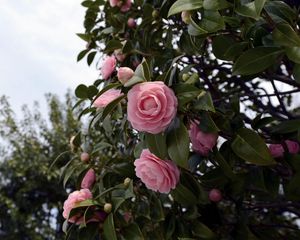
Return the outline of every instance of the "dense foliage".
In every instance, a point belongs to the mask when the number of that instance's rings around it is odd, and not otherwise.
[[[64,206],[65,223],[64,228],[67,238],[96,239],[168,239],[298,239],[300,235],[298,224],[300,199],[300,157],[299,153],[300,127],[299,94],[300,88],[300,56],[299,11],[297,3],[268,0],[194,0],[160,1],[152,0],[118,1],[88,0],[81,3],[86,9],[84,24],[85,32],[77,35],[86,42],[86,48],[78,56],[78,61],[86,57],[88,65],[94,62],[101,66],[101,77],[91,86],[79,85],[74,93],[79,99],[77,106],[86,106],[80,115],[87,116],[89,128],[78,133],[73,141],[78,153],[86,152],[82,162],[70,161],[66,166],[66,182],[76,168],[82,170],[77,174],[80,190],[70,195]],[[88,168],[94,170],[85,177]]]
[[[77,120],[72,116],[72,107],[74,99],[68,94],[65,103],[60,102],[56,96],[50,94],[46,96],[49,113],[49,117],[44,119],[37,104],[32,112],[27,106],[23,106],[23,116],[20,120],[21,114],[16,115],[12,110],[8,102],[7,97],[3,96],[0,100],[0,157],[0,239],[11,240],[42,240],[63,239],[62,225],[63,221],[61,209],[63,201],[66,197],[66,193],[60,181],[60,167],[63,165],[52,167],[50,170],[50,165],[59,154],[69,148],[69,143],[68,138],[75,134],[76,129],[80,126]],[[64,164],[72,157],[70,151],[64,155],[61,163]],[[67,187],[74,189],[74,183],[71,183]]]

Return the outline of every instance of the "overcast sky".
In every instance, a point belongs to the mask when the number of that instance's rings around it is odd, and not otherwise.
[[[66,92],[67,88],[74,88],[81,83],[90,84],[97,78],[98,74],[95,67],[88,67],[85,61],[77,63],[76,58],[77,54],[84,48],[85,43],[74,34],[84,31],[82,26],[85,10],[81,5],[79,0],[1,0],[0,15],[0,28],[1,32],[0,45],[0,95],[7,95],[15,111],[19,112],[21,105],[26,104],[32,105],[34,100],[39,101],[41,106],[45,106],[44,95],[47,92],[56,93],[61,96]],[[42,107],[42,111],[45,112],[45,107]]]

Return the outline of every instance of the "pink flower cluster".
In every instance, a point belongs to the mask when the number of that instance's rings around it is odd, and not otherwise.
[[[285,151],[284,150],[284,146],[283,148],[282,144],[271,144],[269,147],[271,154],[274,158],[283,157]],[[285,143],[288,149],[289,153],[294,154],[298,153],[299,151],[299,144],[297,142],[289,140],[286,140]]]

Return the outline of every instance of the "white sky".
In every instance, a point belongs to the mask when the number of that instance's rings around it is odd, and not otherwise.
[[[31,106],[34,100],[39,101],[43,112],[45,113],[45,102],[44,94],[47,92],[55,93],[62,97],[68,88],[74,89],[79,83],[90,84],[97,79],[98,73],[95,66],[91,67],[87,66],[85,59],[78,63],[76,61],[77,54],[85,48],[85,42],[78,38],[75,34],[84,31],[82,24],[84,19],[85,9],[80,4],[81,0],[1,0],[0,15],[0,95],[4,95],[9,96],[9,100],[15,111],[19,112],[20,108],[23,104],[27,104]]]

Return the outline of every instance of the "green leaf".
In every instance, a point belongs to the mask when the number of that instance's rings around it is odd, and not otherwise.
[[[213,42],[212,46],[214,55],[219,59],[226,60],[231,60],[226,58],[225,59],[225,54],[228,49],[235,43],[235,40],[233,38],[229,36],[219,35],[220,36],[216,36],[213,40]]]
[[[281,23],[277,25],[272,34],[272,35],[274,42],[280,45],[288,47],[296,46],[300,46],[300,38],[298,35],[290,25],[286,23]]]
[[[167,149],[166,138],[166,134],[160,133],[162,134],[147,134],[149,133],[145,134],[145,137],[147,145],[151,153],[162,159],[165,159],[167,156]]]
[[[90,66],[94,59],[96,55],[97,51],[92,51],[94,52],[89,53],[87,58],[87,62],[89,66]]]
[[[117,240],[117,237],[114,224],[113,214],[111,213],[110,213],[105,220],[103,225],[104,235],[105,239],[108,240]]]
[[[202,8],[203,4],[203,0],[177,0],[171,7],[169,10],[168,15],[168,17],[175,14],[180,13],[183,11],[195,10],[198,9]]]
[[[233,66],[233,75],[249,75],[253,74],[258,73],[266,69],[278,61],[278,57],[284,52],[280,48],[272,47],[258,47],[256,48],[250,49],[243,53],[237,60]]]
[[[75,89],[75,93],[76,97],[83,99],[88,98],[88,87],[86,86],[87,85],[81,84]]]
[[[193,205],[198,203],[198,200],[196,196],[186,187],[183,184],[179,183],[174,190],[171,191],[171,194],[174,199],[178,202],[185,205]]]
[[[82,51],[78,54],[77,59],[78,62],[85,57],[85,56],[90,50],[91,49],[86,49]]]
[[[207,10],[218,10],[226,8],[230,6],[230,4],[225,0],[204,0],[203,4],[203,8]]]
[[[110,40],[106,45],[106,47],[104,51],[104,52],[108,53],[113,51],[117,49],[122,49],[123,47],[122,43],[119,40],[114,39]]]
[[[140,83],[146,81],[142,78],[137,76],[133,76],[132,78],[127,81],[124,85],[124,87],[129,87],[134,85],[138,83]]]
[[[288,58],[292,61],[298,64],[300,64],[300,47],[287,47],[285,51]]]
[[[251,163],[254,164],[263,166],[266,165],[271,165],[276,163],[272,157],[267,146],[266,145],[263,139],[255,132],[251,130],[246,128],[242,128],[237,131],[237,135],[231,145],[231,147],[235,154],[246,161]]]
[[[192,85],[184,84],[178,84],[173,87],[173,89],[176,94],[179,104],[179,106],[183,106],[188,103],[197,98],[202,91],[198,88]]]
[[[261,12],[267,0],[257,0],[244,4],[234,10],[237,12],[237,13],[243,16],[250,17],[256,19],[257,21],[260,17]]]
[[[188,26],[188,31],[189,35],[194,36],[196,36],[208,33],[208,31],[199,26],[191,17],[191,22]]]
[[[216,237],[216,236],[207,226],[200,222],[196,221],[193,224],[192,230],[194,235],[202,239],[215,239]]]
[[[198,100],[196,100],[196,101],[193,107],[194,107],[195,110],[201,110],[215,112],[215,108],[214,107],[212,98],[209,92],[202,92],[204,93],[200,95]]]
[[[210,132],[216,133],[220,131],[220,130],[215,123],[211,117],[210,113],[208,112],[203,112],[201,113],[200,114],[200,118],[201,120],[199,125],[199,129],[203,131],[203,132],[212,133]]]
[[[141,78],[146,81],[150,81],[151,79],[151,74],[148,62],[147,63],[146,59],[143,59],[142,63],[138,65],[138,66],[135,71],[134,76],[136,76],[140,78]]]
[[[74,208],[87,207],[92,206],[96,206],[100,204],[96,201],[92,199],[88,199],[86,200],[85,200],[81,202],[75,204],[74,207]]]
[[[290,133],[298,131],[300,124],[300,120],[288,120],[290,121],[285,121],[273,127],[272,132],[272,133],[283,134]]]
[[[124,239],[136,240],[144,240],[143,234],[142,233],[138,225],[139,224],[133,223],[131,224],[125,228],[122,229],[122,234],[124,238]]]
[[[168,133],[167,137],[167,141],[168,153],[171,159],[178,165],[185,168],[188,168],[189,147],[190,142],[187,130],[185,126],[182,122],[180,122],[180,126],[177,128],[173,129]]]
[[[76,35],[83,40],[87,42],[89,42],[91,40],[91,36],[89,34],[77,33]]]
[[[203,17],[199,25],[204,29],[209,32],[216,32],[216,31],[224,29],[225,25],[224,21],[222,17],[218,11],[209,10],[205,10],[203,13]]]

